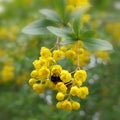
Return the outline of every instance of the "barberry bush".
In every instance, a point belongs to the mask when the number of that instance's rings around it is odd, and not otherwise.
[[[40,119],[49,120],[63,120],[94,119],[103,120],[112,119],[119,120],[120,103],[119,100],[119,89],[120,85],[119,80],[119,68],[120,64],[119,59],[120,44],[119,29],[119,0],[100,0],[102,1],[94,0],[39,0],[34,1],[30,0],[19,0],[21,1],[13,0],[0,0],[0,20],[1,18],[0,27],[0,119],[3,120],[36,120]]]
[[[87,0],[82,1],[76,0],[77,1],[69,0],[59,0],[55,1],[53,0],[53,4],[54,3],[56,8],[54,9],[41,9],[39,12],[44,16],[41,19],[36,21],[25,27],[22,31],[29,34],[36,35],[36,34],[46,36],[50,36],[47,34],[52,34],[57,37],[51,39],[56,39],[56,41],[53,46],[52,48],[42,47],[41,47],[40,51],[40,55],[38,59],[36,59],[33,63],[35,69],[31,72],[31,78],[28,83],[32,86],[33,90],[37,92],[39,94],[44,92],[46,87],[56,91],[56,98],[58,101],[56,105],[57,109],[72,110],[77,110],[81,107],[80,102],[75,101],[77,96],[81,101],[81,99],[85,99],[89,92],[88,85],[87,87],[84,83],[87,78],[87,69],[89,69],[89,66],[91,62],[91,57],[98,57],[102,58],[105,63],[108,59],[108,54],[104,51],[112,50],[112,46],[108,41],[102,40],[96,36],[95,37],[96,32],[92,30],[91,31],[90,22],[90,13],[88,13],[89,9],[92,7],[89,1]],[[49,43],[51,40],[47,38],[48,39],[46,39]],[[100,56],[102,54],[104,57]]]

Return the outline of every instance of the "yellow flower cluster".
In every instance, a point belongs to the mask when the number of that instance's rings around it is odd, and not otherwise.
[[[87,77],[87,74],[85,70],[80,69],[80,66],[84,66],[86,62],[83,58],[86,57],[88,57],[85,50],[81,47],[83,47],[83,43],[80,41],[77,42],[77,43],[73,45],[63,46],[58,49],[51,50],[45,47],[42,47],[40,51],[40,55],[39,59],[34,61],[33,64],[35,69],[31,72],[31,77],[29,81],[29,84],[32,86],[33,90],[37,92],[37,93],[41,93],[46,89],[44,88],[48,87],[53,90],[56,90],[57,92],[56,98],[58,101],[59,102],[55,105],[58,109],[71,110],[76,110],[80,108],[80,103],[77,103],[79,102],[73,100],[73,97],[76,96],[81,99],[86,98],[89,92],[88,93],[88,89],[86,86],[82,86],[83,82],[85,82]],[[61,65],[56,62],[65,59],[69,59],[73,60],[73,63],[75,63],[76,67],[75,71],[70,72],[67,70],[63,69]]]
[[[76,71],[72,77],[71,78],[69,82],[65,82],[65,84],[63,81],[59,82],[56,84],[56,88],[58,92],[56,96],[56,98],[59,102],[56,105],[56,106],[58,109],[71,110],[78,110],[80,107],[80,103],[76,101],[73,100],[73,97],[76,96],[79,98],[83,99],[86,98],[86,97],[89,93],[88,88],[86,86],[82,86],[82,84],[86,79],[87,75],[85,70],[76,70]],[[66,77],[68,74],[69,73],[66,73]],[[67,78],[69,78],[68,76]]]
[[[76,9],[90,5],[90,4],[89,0],[68,0],[67,5],[67,10],[71,11],[75,11]],[[90,15],[86,14],[84,15],[83,15],[82,19],[83,23],[87,23],[90,19]]]
[[[4,65],[2,71],[1,72],[1,76],[2,80],[1,78],[2,81],[0,82],[5,83],[13,80],[14,76],[14,66],[12,65],[6,65],[8,64]]]
[[[68,7],[67,5],[68,9],[74,10],[81,7],[88,5],[90,5],[89,1],[87,0],[68,0]]]
[[[74,64],[74,65],[79,66],[82,68],[86,66],[86,64],[87,66],[90,61],[90,55],[91,55],[90,51],[87,50],[83,48],[83,42],[79,40],[77,40],[79,41],[74,44],[71,44],[66,47],[68,48],[67,51],[65,53],[65,57],[72,60]]]
[[[109,58],[109,53],[106,51],[100,50],[96,52],[95,56],[100,59],[104,62],[108,62]]]
[[[107,31],[110,35],[111,37],[112,35],[112,41],[114,45],[119,45],[120,43],[120,22],[110,22],[112,23],[107,23],[106,26]]]
[[[19,28],[17,26],[13,26],[8,29],[7,27],[1,27],[0,30],[0,38],[1,40],[5,39],[11,41],[9,42],[16,40],[16,39],[18,32]]]

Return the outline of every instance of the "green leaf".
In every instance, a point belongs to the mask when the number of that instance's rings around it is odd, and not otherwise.
[[[66,12],[66,5],[67,1],[65,0],[53,0],[55,5],[55,7],[59,14],[61,18],[62,23],[65,24],[66,22],[66,15],[67,17]]]
[[[85,45],[86,48],[92,50],[113,50],[113,48],[111,44],[112,43],[107,42],[109,41],[99,39],[91,38],[89,39],[84,39],[83,41]]]
[[[86,38],[90,38],[94,36],[95,32],[96,31],[88,30],[86,31],[81,33],[80,37],[81,39],[84,38],[82,39]]]
[[[48,9],[43,9],[39,11],[41,13],[46,16],[46,18],[52,21],[56,22],[60,22],[61,21],[60,17],[55,11]]]
[[[87,9],[91,7],[90,6],[89,4],[88,6],[82,7],[78,9],[74,12],[73,13],[71,17],[73,18],[73,29],[77,37],[79,36],[79,34],[81,26],[81,19],[84,13],[84,11],[85,13]]]
[[[60,28],[50,26],[46,28],[52,33],[59,37],[68,38],[73,38],[74,37],[72,33],[72,30],[70,28],[66,27]]]
[[[49,33],[49,32],[46,27],[51,25],[54,23],[52,21],[44,19],[40,20],[38,20],[30,24],[24,28],[22,30],[23,33],[34,35],[41,35]]]
[[[63,15],[64,17],[64,13],[66,8],[66,0],[54,0],[55,6],[56,4],[56,9],[58,10],[62,17]]]

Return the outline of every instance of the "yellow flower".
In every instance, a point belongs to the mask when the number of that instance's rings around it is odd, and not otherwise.
[[[58,82],[56,86],[56,88],[59,92],[66,93],[67,92],[67,88],[65,84],[62,82]]]
[[[65,54],[66,57],[70,59],[75,59],[76,55],[75,51],[71,50],[67,50]]]
[[[62,106],[62,107],[65,111],[70,110],[72,110],[72,105],[70,101],[67,100],[63,101]]]
[[[61,46],[60,49],[61,51],[66,52],[67,50],[68,49],[64,46]]]
[[[60,79],[65,83],[69,82],[72,78],[70,73],[66,70],[62,70],[60,75]]]
[[[6,28],[1,28],[0,31],[0,37],[3,38],[7,37],[8,32]]]
[[[76,80],[76,78],[73,82],[76,86],[80,87],[82,85],[82,81],[80,80]]]
[[[90,15],[86,14],[84,16],[83,14],[82,21],[83,23],[87,23],[90,19]]]
[[[34,86],[32,85],[36,83],[36,79],[32,78],[29,80],[29,85]]]
[[[75,6],[71,5],[67,5],[67,10],[70,11],[74,11],[75,10]]]
[[[73,86],[72,88],[71,86],[70,93],[72,96],[76,96],[78,93],[79,88],[77,86]]]
[[[55,64],[57,62],[52,58],[54,57],[50,57],[47,59],[49,62],[49,66],[51,66]]]
[[[53,58],[56,60],[61,60],[63,57],[64,56],[64,52],[60,50],[54,50],[53,53]]]
[[[65,96],[62,92],[58,92],[56,96],[56,99],[60,101],[64,99]]]
[[[34,90],[38,93],[42,93],[44,91],[45,87],[45,85],[41,84],[33,84],[33,90]]]
[[[79,81],[84,82],[86,79],[87,78],[87,74],[85,70],[79,70],[75,72],[74,76],[75,80],[79,80],[77,81],[81,80]]]
[[[79,87],[78,94],[77,96],[83,99],[87,97],[86,96],[90,93],[89,92],[87,87],[81,87],[80,89]]]
[[[2,70],[1,74],[3,82],[5,82],[12,81],[14,77],[14,66],[10,65],[5,65]]]
[[[79,47],[80,48],[84,46],[84,44],[81,40],[77,40],[79,41],[77,42]]]
[[[79,60],[80,66],[81,68],[85,66],[89,63],[90,59],[90,54],[88,55],[89,54],[85,51],[81,54],[79,54]],[[77,64],[77,60],[75,60],[74,62],[75,66]]]
[[[38,76],[41,81],[45,81],[45,79],[49,78],[50,74],[50,70],[48,68],[44,67],[43,66],[40,70],[39,68],[39,75]]]
[[[80,107],[80,103],[75,101],[72,101],[72,109],[74,110],[78,110]]]
[[[84,54],[84,49],[83,48],[79,48],[77,52],[78,52],[79,55]]]
[[[49,49],[45,47],[42,47],[40,53],[41,57],[46,59],[47,58],[51,57],[52,54],[51,53]]]
[[[54,75],[59,76],[62,70],[62,67],[59,65],[53,65],[51,69],[51,76]]]
[[[70,5],[71,11],[73,9],[74,10],[81,7],[88,5],[90,5],[89,1],[87,0],[68,0],[68,8]]]
[[[56,88],[55,84],[50,80],[46,80],[45,85],[45,86],[51,88],[49,89],[55,90]]]
[[[63,101],[59,102],[57,102],[56,106],[58,109],[62,109],[62,105]]]
[[[38,76],[38,71],[37,70],[33,70],[30,75],[31,75],[32,78],[37,78]]]
[[[40,58],[39,60],[35,60],[33,63],[33,64],[35,68],[35,69],[39,69],[44,66],[48,67],[46,66],[48,66],[48,61],[45,59]]]
[[[96,53],[96,57],[101,59],[105,62],[107,62],[109,59],[109,53],[107,51],[103,51],[101,50]]]

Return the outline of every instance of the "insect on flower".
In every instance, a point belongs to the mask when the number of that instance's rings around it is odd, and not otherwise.
[[[52,75],[51,77],[51,81],[55,84],[59,83],[57,82],[62,82],[62,81],[59,76]]]
[[[51,77],[51,81],[55,84],[59,83],[57,82],[62,82],[62,81],[59,76],[52,75]],[[72,82],[70,81],[65,83],[64,83],[68,89],[70,89],[72,85]]]

